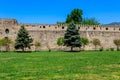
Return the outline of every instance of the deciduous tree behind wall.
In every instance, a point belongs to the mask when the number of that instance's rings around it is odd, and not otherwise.
[[[93,39],[93,41],[92,42],[95,47],[95,51],[96,49],[98,48],[96,47],[101,45],[101,43],[99,39]]]
[[[74,22],[76,24],[81,24],[82,20],[83,11],[80,9],[73,9],[70,14],[68,14],[66,19],[66,23],[69,23]]]
[[[81,42],[84,49],[86,45],[90,43],[89,42],[88,38],[82,37],[81,40]]]
[[[59,37],[57,40],[57,45],[60,46],[61,46],[61,49],[64,43],[64,38],[63,37]],[[59,50],[60,50],[60,49],[59,48]]]
[[[69,23],[74,22],[76,24],[91,25],[99,25],[100,24],[99,21],[94,18],[84,18],[82,17],[83,13],[84,12],[80,9],[76,8],[77,9],[73,9],[70,14],[68,14],[66,19],[66,23]],[[62,21],[62,23],[63,23],[63,22]]]
[[[0,40],[0,50],[2,51],[4,50],[1,50],[1,47],[5,46],[5,51],[9,51],[10,49],[10,45],[12,42],[12,40],[10,38],[6,37],[1,39]]]
[[[37,51],[39,46],[41,46],[41,43],[37,41],[34,43],[35,49],[35,51]]]
[[[64,38],[64,45],[68,47],[71,47],[71,51],[73,51],[73,48],[76,47],[81,47],[80,37],[78,29],[76,28],[75,24],[71,23],[68,27],[65,33]]]
[[[115,38],[114,43],[117,47],[117,50],[120,50],[119,48],[120,46],[120,39],[116,39]]]
[[[15,45],[15,49],[22,49],[22,51],[25,51],[25,48],[30,48],[32,44],[30,44],[34,41],[33,40],[29,35],[28,31],[23,27],[25,26],[21,26],[20,30],[18,32],[16,41]]]
[[[94,18],[85,18],[82,20],[82,24],[89,25],[100,25],[100,23]]]

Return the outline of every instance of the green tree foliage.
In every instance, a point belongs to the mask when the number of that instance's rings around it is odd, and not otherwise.
[[[86,47],[84,46],[89,44],[89,42],[88,38],[82,37],[81,38],[81,42],[83,47],[85,48]]]
[[[6,37],[2,39],[0,39],[0,45],[1,47],[4,46],[6,47],[6,51],[7,51],[11,50],[9,49],[9,45],[13,42],[12,41],[10,38]]]
[[[62,25],[63,24],[67,24],[64,22],[58,22],[56,23]]]
[[[100,23],[94,18],[92,18],[88,19],[90,18],[86,18],[82,20],[82,24],[91,25],[99,25]]]
[[[64,38],[64,45],[68,47],[70,46],[71,47],[71,51],[73,51],[73,48],[76,47],[80,47],[81,46],[80,37],[78,30],[74,24],[72,23],[70,24],[69,25],[65,33]]]
[[[0,39],[0,51],[2,51],[1,48],[3,45],[3,41],[4,40]]]
[[[34,45],[35,45],[35,52],[40,45],[41,47],[41,43],[37,41],[36,41]]]
[[[70,15],[68,14],[67,16],[66,23],[68,23],[72,22],[72,19]]]
[[[65,38],[61,37],[57,39],[57,45],[59,46],[63,45],[64,41],[64,39]]]
[[[76,24],[80,24],[82,22],[82,18],[83,12],[81,9],[73,9],[70,14],[68,14],[66,19],[66,23],[69,23],[74,22]]]
[[[12,42],[12,40],[10,38],[6,37],[4,38],[3,39],[3,45],[6,46],[6,51],[7,51],[11,50],[9,48],[9,46]]]
[[[3,46],[3,39],[0,39],[0,46]]]
[[[57,45],[62,47],[62,46],[64,43],[64,39],[65,38],[61,37],[57,39]]]
[[[120,39],[116,39],[115,38],[114,43],[117,47],[117,50],[120,50],[119,48],[120,46]]]
[[[99,39],[93,39],[93,45],[95,46],[95,50],[98,48],[96,47],[101,45],[101,43]]]
[[[18,32],[16,41],[15,45],[15,49],[22,49],[23,52],[25,49],[25,48],[29,48],[30,50],[30,48],[32,44],[30,44],[34,41],[33,40],[29,35],[28,31],[23,27],[25,26],[21,26],[20,30]]]
[[[48,42],[46,44],[47,49],[48,47],[49,52],[51,52],[51,48]]]

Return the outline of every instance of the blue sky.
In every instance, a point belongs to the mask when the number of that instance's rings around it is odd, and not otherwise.
[[[54,24],[58,21],[65,21],[67,14],[71,12],[74,8],[78,8],[83,10],[84,15],[82,16],[85,17],[91,18],[93,17],[97,19],[100,23],[104,24],[112,22],[120,22],[120,0],[1,0],[0,3],[0,18],[13,18],[17,19],[19,23],[32,23],[49,24]]]

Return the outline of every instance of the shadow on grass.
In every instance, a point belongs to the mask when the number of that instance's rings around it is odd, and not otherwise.
[[[9,53],[11,51],[0,51],[0,53]]]
[[[71,52],[73,53],[76,52],[74,53],[78,52],[82,52],[80,51],[62,51],[65,52]]]
[[[34,51],[15,51],[13,52],[20,53],[32,53]]]

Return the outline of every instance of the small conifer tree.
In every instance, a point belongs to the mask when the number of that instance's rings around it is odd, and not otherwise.
[[[25,26],[21,26],[20,30],[18,31],[17,38],[15,41],[16,41],[15,45],[15,49],[22,49],[22,51],[25,51],[25,48],[29,48],[29,50],[32,45],[31,42],[32,44],[33,40],[29,35],[28,31],[23,27]]]
[[[76,24],[71,23],[71,25],[70,23],[65,33],[64,38],[64,45],[68,47],[71,47],[71,51],[73,51],[73,48],[76,47],[81,47],[80,35],[78,30],[75,25]]]

